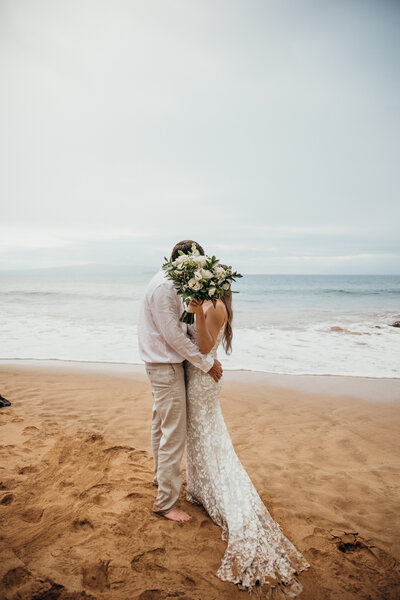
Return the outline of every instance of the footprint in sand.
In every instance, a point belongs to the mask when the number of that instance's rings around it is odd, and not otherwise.
[[[98,506],[104,506],[113,501],[105,494],[110,494],[113,490],[113,486],[107,482],[103,484],[97,484],[80,493],[79,498],[82,499],[87,499],[91,501]]]
[[[18,485],[19,481],[18,479],[12,479],[5,479],[4,480],[0,482],[0,490],[4,490],[8,491],[13,489]]]
[[[0,504],[3,505],[9,505],[13,502],[14,498],[14,496],[12,493],[8,492],[7,492],[0,496]]]
[[[101,592],[110,587],[108,579],[108,571],[110,560],[105,561],[101,560],[95,564],[88,564],[82,567],[82,581],[83,585]]]
[[[117,445],[115,446],[114,446],[104,449],[104,453],[112,453],[122,451],[128,451],[130,452],[135,450],[135,448],[130,446]]]
[[[29,522],[36,523],[40,521],[44,512],[44,509],[39,507],[33,507],[29,509],[27,509],[21,513],[21,517],[23,521]]]
[[[23,584],[30,579],[30,573],[24,567],[20,567],[13,568],[6,572],[2,579],[2,583],[5,588],[12,588]]]
[[[35,433],[39,431],[39,429],[35,426],[29,426],[25,427],[22,433],[23,435],[27,435],[30,433]]]
[[[163,592],[159,589],[150,589],[144,591],[139,595],[138,600],[161,600],[164,596]],[[176,597],[175,593],[173,597]]]
[[[128,481],[142,485],[144,480],[143,479],[142,477],[130,476],[129,478],[128,476]]]
[[[86,518],[82,518],[84,519],[75,519],[72,523],[72,529],[75,531],[89,531],[94,529],[94,526],[90,520]]]
[[[36,473],[38,472],[38,468],[36,466],[32,465],[28,465],[28,466],[20,468],[18,471],[18,474],[23,475],[29,474],[32,473]]]
[[[159,563],[161,563],[166,552],[165,548],[155,548],[155,549],[141,553],[132,558],[131,562],[131,566],[132,570],[140,572],[147,570],[167,571],[166,567]]]
[[[123,498],[126,499],[133,499],[142,498],[145,496],[141,493],[137,492],[132,492],[128,494]]]
[[[196,539],[203,539],[201,538],[209,539],[210,534],[211,530],[212,532],[213,526],[212,522],[208,519],[202,519],[199,524],[198,529],[196,533]]]
[[[147,462],[151,460],[153,460],[149,455],[147,451],[141,450],[134,450],[136,451],[129,453],[129,457],[135,464],[137,463],[142,464]]]
[[[61,489],[69,487],[74,486],[74,482],[72,481],[64,480],[66,481],[61,481],[58,486]]]

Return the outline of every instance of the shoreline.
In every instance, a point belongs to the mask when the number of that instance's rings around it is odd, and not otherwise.
[[[347,396],[375,402],[400,402],[400,378],[382,378],[347,375],[317,374],[299,374],[279,373],[241,369],[224,369],[224,383],[241,383],[246,382],[259,386],[267,386],[310,393],[326,395],[330,397]],[[133,378],[142,377],[147,383],[148,381],[143,364],[133,363],[118,363],[53,359],[0,359],[0,374],[9,368],[20,370],[26,369],[39,372],[48,369],[71,374],[82,373]]]
[[[141,362],[100,361],[92,360],[69,359],[49,358],[31,358],[25,357],[19,358],[14,357],[10,358],[0,358],[0,364],[35,363],[42,363],[57,364],[61,363],[83,365],[106,365],[126,367],[143,367],[145,363]],[[278,375],[283,376],[327,377],[335,377],[368,379],[400,381],[400,377],[381,376],[381,377],[361,375],[351,374],[323,373],[293,373],[240,368],[233,368],[225,367],[224,371],[234,372],[264,374],[270,376]]]

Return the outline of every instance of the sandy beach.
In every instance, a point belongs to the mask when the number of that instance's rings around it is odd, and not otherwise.
[[[0,600],[28,599],[169,600],[232,600],[248,598],[247,593],[219,580],[215,575],[225,548],[218,529],[202,509],[186,502],[182,491],[181,506],[194,517],[190,523],[177,525],[154,515],[151,509],[155,494],[150,446],[151,392],[143,367],[35,361],[0,361],[0,393],[12,402],[12,407],[0,409]],[[323,376],[294,376],[225,371],[221,406],[236,450],[266,506],[283,531],[308,560],[312,568],[300,574],[304,600],[393,599],[400,598],[400,571],[399,472],[400,380]],[[259,590],[255,590],[254,597],[262,597]]]

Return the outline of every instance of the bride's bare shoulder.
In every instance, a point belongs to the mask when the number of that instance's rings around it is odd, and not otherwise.
[[[228,315],[226,307],[224,303],[221,299],[217,299],[215,307],[213,305],[211,301],[205,312],[206,319],[212,319],[213,322],[217,323],[221,327],[226,320]]]
[[[224,302],[220,299],[217,299],[216,306],[216,310],[219,312],[217,313],[224,316],[224,319],[226,319],[228,315],[226,306]]]

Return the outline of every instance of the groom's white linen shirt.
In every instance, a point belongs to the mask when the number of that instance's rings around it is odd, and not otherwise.
[[[138,327],[138,341],[140,357],[145,362],[175,363],[181,362],[185,359],[205,372],[209,371],[213,365],[214,359],[207,355],[202,354],[197,347],[189,338],[187,334],[187,324],[178,321],[185,307],[182,298],[177,294],[172,282],[165,277],[165,271],[160,270],[149,282],[141,308]]]

